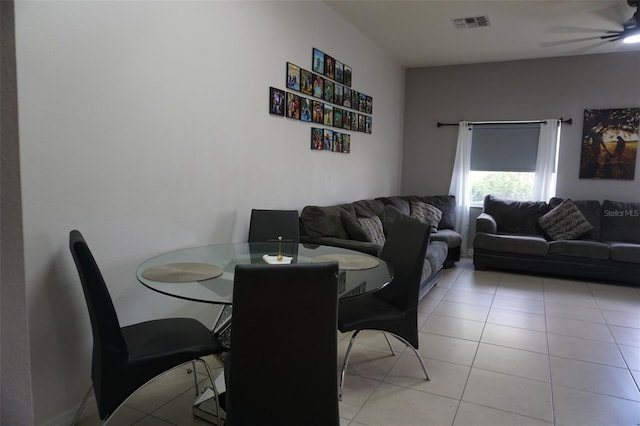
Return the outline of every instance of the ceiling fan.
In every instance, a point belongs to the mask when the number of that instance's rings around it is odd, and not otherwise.
[[[555,46],[579,42],[598,40],[600,41],[576,50],[588,50],[600,45],[621,40],[624,44],[640,43],[640,0],[626,0],[627,4],[631,7],[636,9],[634,14],[628,19],[621,24],[622,29],[618,30],[601,30],[588,28],[568,27],[558,27],[549,32],[562,33],[597,33],[601,35],[567,40],[553,41],[540,44],[545,47]]]
[[[600,37],[602,40],[615,41],[621,40],[625,43],[636,43],[640,42],[640,0],[627,0],[628,6],[637,8],[632,17],[627,20],[623,23],[623,29],[620,31],[609,31],[604,35]]]

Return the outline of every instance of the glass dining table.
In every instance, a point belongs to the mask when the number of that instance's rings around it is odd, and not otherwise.
[[[310,263],[335,260],[339,262],[339,297],[348,297],[376,290],[390,282],[393,274],[389,265],[379,258],[352,250],[330,246],[303,244],[282,243],[280,249],[277,243],[229,243],[203,246],[176,250],[148,259],[138,267],[136,274],[140,283],[152,290],[173,297],[200,302],[223,305],[232,305],[234,268],[239,264],[265,264],[265,255],[275,258],[280,253],[286,258],[291,258],[291,263]],[[152,269],[169,265],[186,266],[209,265],[215,267],[210,271],[211,279],[191,280],[186,276],[177,278],[174,282],[168,273],[166,277],[156,278],[149,273]]]
[[[287,242],[269,243],[237,243],[219,244],[180,249],[156,256],[145,261],[138,267],[136,274],[138,281],[149,289],[171,297],[223,306],[213,328],[224,342],[224,333],[228,333],[231,322],[231,312],[235,266],[239,264],[262,264],[276,262],[279,255],[287,262],[300,264],[330,261],[337,261],[339,265],[339,298],[350,297],[377,290],[390,282],[393,277],[393,269],[384,261],[376,257],[349,249],[321,245],[301,244]],[[208,389],[196,399],[193,410],[195,415],[216,424],[215,403],[211,403],[212,391]],[[224,379],[216,383],[216,388],[224,388]],[[286,267],[285,263],[276,267]]]

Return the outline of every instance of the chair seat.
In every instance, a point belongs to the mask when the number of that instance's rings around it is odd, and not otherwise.
[[[213,332],[197,320],[190,318],[172,318],[148,321],[121,328],[128,349],[130,362],[142,362],[146,363],[155,358],[165,360],[173,359],[176,366],[194,359],[206,354],[220,353],[222,349]]]
[[[405,312],[388,303],[373,294],[376,293],[371,293],[349,298],[340,299],[339,303],[338,328],[341,332],[346,332],[361,329],[382,329],[380,330],[394,329],[398,327],[402,328],[407,321],[407,317]]]

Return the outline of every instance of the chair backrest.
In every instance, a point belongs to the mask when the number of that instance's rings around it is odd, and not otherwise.
[[[328,263],[280,265],[237,265],[235,270],[233,296],[233,322],[231,332],[231,347],[225,366],[225,377],[227,381],[226,408],[228,425],[339,425],[337,367],[337,318],[338,266],[336,262]]]
[[[390,227],[380,257],[393,267],[394,275],[392,282],[373,294],[402,310],[417,309],[418,298],[426,252],[430,239],[430,226],[407,216],[398,218]]]
[[[300,239],[299,234],[299,219],[297,210],[274,210],[252,209],[251,214],[248,242],[276,242],[279,235],[283,237],[283,241],[298,244]]]
[[[118,360],[127,356],[127,349],[114,306],[100,270],[85,240],[79,231],[74,230],[70,232],[69,245],[81,282],[91,322],[93,337],[92,380],[98,402],[100,404],[105,364],[118,363]]]

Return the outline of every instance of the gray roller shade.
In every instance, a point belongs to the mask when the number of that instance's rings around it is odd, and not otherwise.
[[[535,124],[504,124],[474,125],[472,137],[471,162],[471,170],[478,171],[502,171],[525,172],[535,172],[536,164],[540,124]]]

